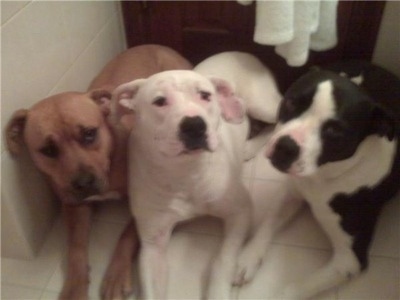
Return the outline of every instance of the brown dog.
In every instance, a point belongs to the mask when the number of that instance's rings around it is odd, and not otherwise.
[[[139,78],[144,78],[161,71],[175,69],[192,69],[191,64],[172,49],[155,45],[144,45],[127,50],[108,63],[91,84],[87,93],[68,92],[49,97],[39,102],[28,110],[22,109],[14,113],[6,129],[6,135],[9,152],[18,155],[24,142],[36,166],[48,177],[53,189],[62,202],[63,211],[68,233],[68,264],[66,277],[60,299],[87,299],[89,279],[88,268],[88,240],[91,221],[92,207],[90,200],[127,199],[126,144],[127,135],[122,126],[116,126],[108,117],[110,107],[112,90],[118,85]],[[117,245],[103,281],[101,294],[104,299],[124,298],[132,291],[131,280],[132,261],[136,253],[138,244],[135,226],[133,220],[124,230]]]

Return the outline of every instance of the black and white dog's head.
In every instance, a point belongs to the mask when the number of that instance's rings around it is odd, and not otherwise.
[[[323,70],[314,70],[299,78],[286,92],[279,111],[279,121],[276,130],[267,147],[267,156],[278,170],[296,176],[307,176],[315,174],[319,167],[327,163],[344,160],[352,156],[366,137],[372,135],[384,136],[391,140],[395,137],[395,119],[358,86],[348,78],[332,72]]]

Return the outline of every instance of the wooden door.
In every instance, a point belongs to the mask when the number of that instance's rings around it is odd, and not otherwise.
[[[371,59],[378,31],[385,2],[379,1],[340,1],[338,9],[338,29],[339,41],[337,46],[332,50],[321,52],[310,51],[310,57],[308,63],[302,67],[290,67],[286,64],[285,60],[274,52],[274,47],[259,45],[253,42],[253,37],[255,17],[255,4],[248,6],[243,6],[234,1],[122,1],[122,5],[127,42],[129,47],[147,43],[155,43],[169,46],[180,52],[194,64],[214,54],[225,51],[244,51],[252,53],[261,59],[274,73],[282,91],[312,65],[348,59]]]

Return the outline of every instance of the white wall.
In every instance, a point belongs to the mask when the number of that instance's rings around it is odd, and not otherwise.
[[[1,34],[2,38],[1,59],[2,64],[1,113],[1,126],[3,130],[12,113],[19,108],[28,108],[37,101],[52,94],[70,90],[84,91],[92,79],[109,60],[125,48],[119,2],[107,1],[56,1],[52,2],[28,1],[10,2],[1,0]],[[27,258],[32,257],[41,245],[57,213],[57,207],[47,185],[28,159],[24,156],[16,160],[10,157],[2,142],[1,149],[1,180],[2,184],[1,197],[2,210],[1,235],[2,257]]]
[[[387,69],[395,74],[400,78],[400,19],[399,21],[400,13],[400,1],[388,1],[386,4],[376,45],[373,57],[373,61],[379,65]]]

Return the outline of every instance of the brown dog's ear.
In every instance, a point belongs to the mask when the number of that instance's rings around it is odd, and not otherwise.
[[[245,115],[245,107],[242,99],[235,95],[233,88],[228,81],[219,78],[211,77],[210,79],[216,89],[219,103],[221,108],[223,118],[228,122],[237,124],[243,122]]]
[[[112,95],[109,91],[102,89],[98,89],[100,90],[93,90],[89,92],[89,97],[93,99],[100,107],[102,111],[105,116],[109,115],[111,108],[111,103]]]
[[[28,110],[24,109],[20,109],[13,114],[11,118],[6,127],[6,139],[7,147],[11,154],[18,155],[21,151],[22,146],[24,142],[23,135],[27,117]]]

